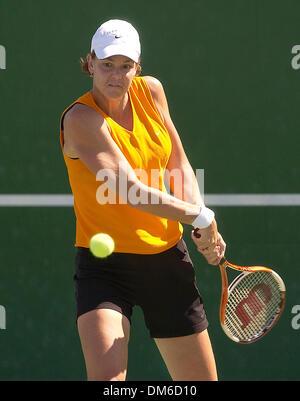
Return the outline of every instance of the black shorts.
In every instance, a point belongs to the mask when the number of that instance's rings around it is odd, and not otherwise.
[[[104,259],[95,258],[87,248],[78,247],[76,257],[76,272],[74,276],[77,311],[77,317],[89,311],[99,308],[108,308],[118,311],[124,315],[131,321],[132,310],[135,305],[140,306],[144,314],[145,322],[152,338],[162,338],[182,336],[200,332],[207,328],[208,324],[203,306],[202,299],[197,288],[195,272],[185,243],[182,238],[175,246],[161,253],[149,255],[122,253],[115,253]]]

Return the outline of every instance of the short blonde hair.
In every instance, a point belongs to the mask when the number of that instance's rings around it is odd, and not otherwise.
[[[83,59],[81,56],[80,60],[81,68],[82,72],[90,77],[92,76],[89,71],[87,58]],[[136,76],[139,76],[141,74],[142,68],[140,64],[138,64],[137,69]],[[96,57],[95,51],[93,50],[91,54],[92,59],[95,59]]]

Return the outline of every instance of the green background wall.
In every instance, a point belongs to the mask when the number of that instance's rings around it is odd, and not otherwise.
[[[67,174],[59,146],[59,119],[62,111],[77,97],[90,89],[91,81],[80,72],[79,57],[88,54],[92,34],[103,21],[112,18],[123,18],[132,22],[140,32],[143,51],[142,56],[143,74],[156,76],[163,82],[174,121],[180,133],[187,153],[195,169],[205,169],[205,190],[206,194],[259,193],[300,193],[299,140],[300,71],[292,67],[292,47],[300,43],[300,3],[296,0],[185,0],[153,0],[146,3],[142,0],[88,1],[0,0],[0,44],[6,48],[6,69],[0,72],[0,194],[70,194]],[[75,221],[72,207],[0,207],[0,304],[6,308],[6,330],[0,330],[0,380],[85,380],[85,369],[74,318],[73,284],[74,240]],[[300,303],[299,286],[299,207],[215,207],[219,228],[227,244],[227,256],[236,264],[263,264],[273,267],[285,279],[288,295],[284,315],[278,324],[263,340],[248,346],[234,344],[222,333],[218,320],[220,281],[218,269],[207,265],[196,251],[189,237],[191,231],[187,226],[184,235],[196,268],[199,288],[204,297],[220,380],[299,380],[300,331],[292,328],[292,307]],[[137,308],[134,312],[130,344],[128,380],[170,380],[168,373],[145,327],[141,310]]]

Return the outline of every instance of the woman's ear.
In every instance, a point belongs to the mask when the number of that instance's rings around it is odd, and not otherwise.
[[[92,76],[94,75],[94,69],[92,57],[90,53],[89,52],[86,58],[88,65],[88,69],[91,77]]]
[[[142,68],[140,62],[140,58],[137,64],[136,73],[135,75],[138,76],[141,74]]]

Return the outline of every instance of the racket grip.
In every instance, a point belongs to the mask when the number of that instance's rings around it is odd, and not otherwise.
[[[200,229],[196,228],[193,233],[196,238],[200,238],[201,236],[202,235],[198,232],[199,230]]]
[[[219,265],[224,265],[222,264],[227,263],[227,261],[225,257],[224,257],[220,260]]]

